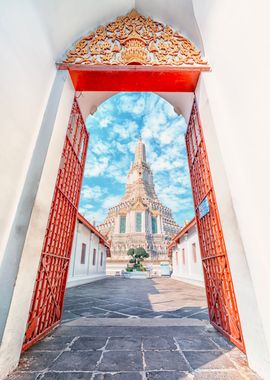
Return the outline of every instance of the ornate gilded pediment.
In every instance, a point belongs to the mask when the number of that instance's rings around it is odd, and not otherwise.
[[[139,196],[139,199],[138,197],[132,206],[131,210],[139,211],[143,211],[147,209],[147,206],[145,206],[141,198]]]
[[[148,65],[191,66],[206,66],[208,62],[204,60],[194,44],[178,32],[174,31],[171,27],[140,15],[136,10],[132,10],[128,15],[119,17],[114,21],[105,26],[98,27],[96,31],[81,39],[76,43],[74,49],[68,51],[67,55],[63,62],[67,64],[88,65],[126,65],[133,64]]]

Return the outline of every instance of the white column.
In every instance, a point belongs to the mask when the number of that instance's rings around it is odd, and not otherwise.
[[[26,238],[21,242],[15,239],[11,244],[9,256],[15,260],[14,252],[21,255],[20,264],[18,274],[12,272],[16,267],[15,263],[2,262],[2,267],[10,277],[8,281],[4,279],[5,283],[1,288],[5,288],[6,300],[1,298],[1,305],[9,310],[7,320],[5,320],[5,313],[1,313],[2,328],[4,328],[2,343],[0,349],[0,377],[4,377],[6,373],[17,365],[21,351],[31,301],[47,223],[63,146],[74,95],[74,90],[70,80],[66,80],[63,72],[58,72],[44,116],[28,173],[21,199],[21,210],[17,218],[18,226],[22,224],[28,227]],[[14,244],[22,244],[14,251]],[[14,273],[16,282],[14,286],[12,277]],[[9,301],[7,297],[11,297],[11,305],[8,309]],[[9,291],[14,289],[13,294]]]
[[[75,273],[75,267],[77,250],[78,240],[79,228],[79,224],[77,219],[76,223],[75,232],[73,241],[73,245],[71,257],[69,268],[69,277],[74,277]]]
[[[135,232],[135,213],[134,211],[130,211],[130,228],[131,226],[130,232]]]
[[[89,229],[89,241],[88,254],[87,271],[87,275],[89,275],[90,270],[91,266],[92,254],[93,256],[92,249],[92,234],[93,234]]]
[[[131,229],[130,213],[129,211],[126,215],[126,233],[130,233]]]
[[[120,217],[119,215],[116,217],[114,229],[114,233],[116,234],[120,233]]]
[[[146,211],[142,211],[141,213],[142,217],[142,232],[145,233],[146,231]]]
[[[191,244],[189,232],[186,234],[187,250],[187,273],[189,278],[191,279],[192,277],[192,264],[191,264],[193,259],[192,256],[192,246]]]
[[[224,235],[233,282],[247,354],[250,366],[255,370],[261,374],[267,373],[266,377],[270,377],[270,354],[269,350],[270,338],[268,335],[270,329],[268,316],[270,312],[270,301],[266,301],[269,297],[265,292],[270,286],[267,285],[270,280],[268,273],[270,265],[258,265],[261,259],[260,255],[265,253],[260,250],[253,251],[253,257],[250,257],[250,251],[245,251],[239,228],[238,221],[235,212],[237,208],[233,203],[231,190],[225,170],[223,159],[219,146],[223,145],[225,141],[217,139],[217,130],[221,129],[222,123],[222,113],[215,114],[216,118],[219,122],[217,128],[212,117],[212,109],[207,94],[204,80],[200,80],[196,92],[199,105],[199,109],[211,171],[218,206]],[[245,217],[250,204],[257,198],[245,199],[245,190],[234,189],[234,202],[238,204],[244,201],[245,207]],[[256,281],[258,272],[264,283],[264,292],[262,288],[259,293],[256,293],[258,290]],[[245,153],[240,149],[243,141],[238,144],[238,157]],[[254,239],[253,233],[250,231],[252,238],[260,243],[259,239]],[[232,132],[231,139],[235,139],[235,134]],[[252,221],[250,216],[247,220]]]
[[[162,234],[163,229],[162,228],[161,217],[159,214],[157,217],[157,224],[158,234]]]

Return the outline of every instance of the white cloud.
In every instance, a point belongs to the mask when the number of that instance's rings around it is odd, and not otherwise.
[[[132,95],[122,95],[119,100],[118,107],[120,112],[125,112],[132,113],[136,115],[140,115],[144,113],[145,107],[145,100],[143,95],[136,96]]]
[[[104,189],[99,186],[93,186],[85,185],[82,187],[81,196],[82,196],[84,200],[95,200],[99,199],[106,194],[106,189]]]
[[[123,195],[110,195],[112,196],[108,196],[104,201],[102,205],[103,210],[104,209],[108,209],[117,205],[119,202],[122,196]]]
[[[110,152],[110,145],[99,139],[98,138],[91,140],[91,138],[90,136],[89,151],[94,153],[97,155],[106,154]]]
[[[126,165],[126,162],[120,161],[119,162],[115,162],[111,164],[107,173],[106,174],[107,177],[112,178],[116,181],[114,182],[122,183],[122,184],[126,183],[127,176],[128,172],[128,168],[124,165]]]
[[[93,205],[88,203],[89,204],[84,205],[79,207],[79,212],[82,214],[86,213],[84,212],[88,212],[88,211],[93,209],[94,207]]]
[[[80,207],[79,212],[89,221],[93,224],[95,222],[96,225],[103,223],[106,216],[106,210],[103,209],[91,210],[88,209],[83,207]]]
[[[89,157],[87,158],[84,176],[87,177],[96,177],[101,175],[104,174],[104,173],[108,166],[109,162],[109,157],[105,156],[99,157],[99,158],[93,155],[89,155]]]
[[[124,153],[124,154],[128,152],[128,144],[123,144],[117,141],[115,141],[114,140],[113,145],[119,152]]]
[[[105,117],[100,120],[99,121],[99,125],[101,128],[105,128],[109,126],[108,125],[112,122],[112,118],[107,116],[108,117]]]
[[[163,111],[170,117],[174,117],[178,115],[175,113],[174,108],[171,104],[166,101],[163,104]]]
[[[126,120],[122,123],[124,124],[115,124],[113,127],[113,132],[119,135],[121,139],[124,139],[131,138],[135,135],[138,130],[138,125],[135,121],[129,120],[131,121]]]

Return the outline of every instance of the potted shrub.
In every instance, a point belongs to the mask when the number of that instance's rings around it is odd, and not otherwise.
[[[145,278],[145,276],[144,275],[140,276],[136,276],[134,272],[146,272],[146,268],[144,267],[142,263],[144,259],[149,257],[149,255],[144,248],[140,247],[136,248],[130,248],[127,253],[131,258],[126,268],[126,272],[129,275],[125,277],[134,278],[136,277],[141,278]],[[134,275],[131,274],[133,273]]]

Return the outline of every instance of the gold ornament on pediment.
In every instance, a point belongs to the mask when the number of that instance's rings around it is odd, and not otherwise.
[[[124,208],[125,209],[121,209],[119,212],[119,215],[124,216],[128,213],[128,209]]]
[[[91,32],[88,36],[84,37],[76,43],[74,48],[68,51],[63,63],[69,64],[88,65],[100,65],[104,64],[109,65],[127,65],[131,64],[150,65],[167,65],[171,66],[190,65],[196,66],[207,65],[207,61],[202,56],[193,43],[179,33],[174,31],[171,27],[143,16],[133,9],[128,15],[119,17],[114,21],[105,26],[101,26],[96,29],[95,33]]]
[[[147,208],[144,204],[141,198],[139,198],[141,197],[137,198],[132,206],[131,210],[136,211],[143,211],[147,209]]]

